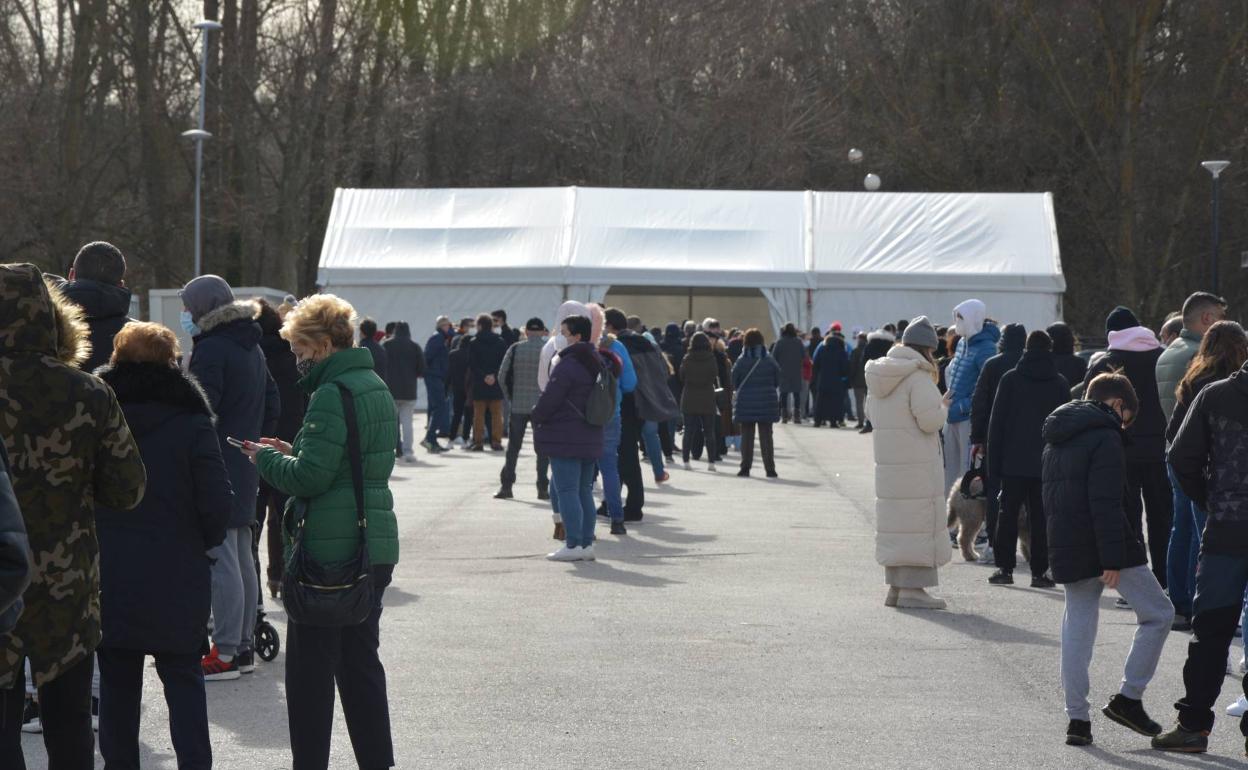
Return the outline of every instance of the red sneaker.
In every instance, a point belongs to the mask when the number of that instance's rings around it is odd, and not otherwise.
[[[221,681],[238,679],[242,675],[236,657],[228,662],[222,661],[217,646],[214,644],[209,655],[203,658],[201,664],[205,681]]]

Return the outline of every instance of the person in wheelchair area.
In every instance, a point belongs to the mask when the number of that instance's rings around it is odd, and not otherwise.
[[[211,605],[211,570],[207,551],[223,542],[234,500],[208,401],[194,378],[177,368],[178,342],[171,330],[153,323],[130,323],[117,334],[111,363],[96,372],[115,392],[148,471],[147,495],[135,510],[123,512],[99,506],[96,511],[100,556],[103,637],[98,652],[100,675],[100,751],[107,766],[139,767],[139,720],[145,655],[153,655],[169,708],[171,737],[180,768],[206,768],[212,766],[204,678],[200,663]]]

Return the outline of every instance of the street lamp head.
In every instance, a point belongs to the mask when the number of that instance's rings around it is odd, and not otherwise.
[[[848,161],[852,164],[858,164],[862,162],[864,155],[860,149],[852,148],[848,152]]]
[[[1230,165],[1230,161],[1222,160],[1212,160],[1202,162],[1201,164],[1215,179],[1219,177],[1222,172]]]
[[[214,31],[222,30],[222,25],[220,22],[213,20],[203,20],[193,25],[195,29],[205,32]]]
[[[184,132],[180,135],[183,137],[195,141],[201,142],[212,138],[212,134],[207,131],[199,129],[193,129]]]
[[[881,180],[879,176],[873,173],[869,173],[864,179],[864,188],[868,191],[872,192],[880,190],[881,185]]]

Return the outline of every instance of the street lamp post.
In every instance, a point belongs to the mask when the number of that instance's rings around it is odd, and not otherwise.
[[[204,142],[213,136],[205,130],[206,87],[209,43],[210,33],[222,29],[221,23],[211,20],[202,20],[193,26],[201,32],[201,61],[198,128],[184,132],[182,136],[196,142],[196,156],[194,212],[194,276],[198,277],[202,270],[202,245],[201,202],[203,151]]]
[[[1219,221],[1220,195],[1220,174],[1230,165],[1230,161],[1222,160],[1203,161],[1201,165],[1212,175],[1212,235],[1210,271],[1211,277],[1211,290],[1214,294],[1218,294]]]

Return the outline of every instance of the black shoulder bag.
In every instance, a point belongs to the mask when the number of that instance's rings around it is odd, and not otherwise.
[[[291,553],[286,565],[282,585],[282,596],[288,616],[292,621],[310,626],[339,627],[361,624],[375,608],[375,593],[368,550],[361,446],[353,396],[345,386],[339,383],[347,434],[347,447],[354,489],[360,542],[356,555],[347,561],[323,564],[315,559],[307,550],[303,542],[308,508],[307,504],[300,506],[298,520],[295,524]]]

